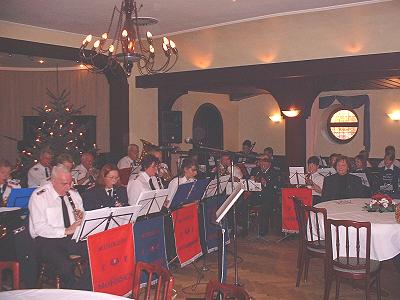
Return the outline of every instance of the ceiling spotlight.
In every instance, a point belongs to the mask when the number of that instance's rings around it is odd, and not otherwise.
[[[43,61],[42,59],[38,61],[41,65],[42,64],[44,63],[44,59]]]

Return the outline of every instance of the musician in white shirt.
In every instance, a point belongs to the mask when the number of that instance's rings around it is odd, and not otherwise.
[[[9,161],[4,159],[0,159],[0,206],[6,206],[8,198],[12,189],[17,188],[21,188],[21,187],[18,180],[11,180],[10,177],[12,166]]]
[[[82,154],[81,159],[81,164],[80,164],[72,170],[73,177],[76,178],[78,184],[81,185],[87,185],[94,184],[98,174],[98,170],[95,169],[93,165],[94,161],[94,157],[92,153],[87,152]]]
[[[73,254],[88,258],[86,243],[73,241],[71,237],[81,223],[84,211],[81,198],[78,192],[71,189],[72,181],[72,176],[68,169],[63,165],[59,164],[53,168],[51,176],[51,181],[35,190],[32,195],[29,202],[29,227],[30,233],[37,243],[41,257],[54,266],[61,275],[62,279],[62,285],[64,288],[83,289],[91,289],[90,276],[90,272],[83,274],[78,282],[75,281],[73,262],[69,259],[69,255]]]
[[[45,184],[50,177],[51,171],[53,155],[52,151],[48,148],[44,148],[40,153],[39,160],[39,162],[30,168],[28,172],[28,187],[37,187],[42,185]]]
[[[136,178],[130,177],[127,187],[128,199],[129,205],[136,205],[140,195],[142,192],[154,190],[159,188],[155,179],[158,169],[159,161],[154,155],[148,155],[143,158],[142,163],[142,170]]]
[[[324,180],[324,176],[318,173],[319,158],[316,156],[312,156],[308,159],[307,164],[308,172],[305,179],[308,188],[312,189],[313,205],[318,204],[321,200],[321,196],[323,185]]]
[[[139,156],[139,146],[135,144],[131,144],[128,146],[128,150],[127,155],[120,159],[117,165],[118,169],[121,169],[130,168],[137,165],[137,162],[136,162]]]
[[[166,202],[163,204],[168,208],[177,190],[179,185],[190,182],[194,182],[196,180],[195,178],[197,174],[198,168],[197,162],[193,159],[187,158],[183,160],[182,164],[181,169],[178,176],[171,180],[168,187],[168,196]]]

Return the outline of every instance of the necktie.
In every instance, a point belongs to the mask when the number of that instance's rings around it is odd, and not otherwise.
[[[112,189],[108,189],[107,192],[110,198],[111,196],[112,198]]]
[[[65,228],[68,228],[70,225],[70,221],[68,211],[66,204],[64,200],[64,196],[60,196],[62,204],[62,209],[64,224]]]
[[[149,180],[149,184],[152,190],[156,190],[155,186],[154,185],[151,178]]]
[[[45,167],[45,173],[46,179],[49,178],[49,172],[47,167]]]

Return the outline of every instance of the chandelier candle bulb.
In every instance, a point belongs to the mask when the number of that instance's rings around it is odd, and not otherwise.
[[[122,32],[122,37],[126,38],[128,35],[128,33],[126,29],[125,28]]]
[[[93,46],[95,48],[99,48],[100,44],[100,40],[96,40],[96,41]]]
[[[105,40],[109,37],[108,36],[107,32],[106,32],[102,34],[102,39]]]
[[[167,45],[169,45],[169,40],[165,37],[163,37],[163,43]]]

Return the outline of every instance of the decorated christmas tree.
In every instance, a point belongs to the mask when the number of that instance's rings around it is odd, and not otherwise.
[[[20,153],[20,158],[18,172],[14,175],[21,178],[21,174],[25,174],[32,165],[36,163],[40,151],[44,148],[50,148],[54,153],[55,157],[61,153],[69,153],[77,161],[83,152],[92,151],[96,151],[96,145],[87,143],[86,135],[87,129],[85,126],[81,125],[76,122],[76,116],[80,114],[83,106],[76,108],[68,102],[67,97],[71,94],[65,90],[55,95],[47,88],[47,95],[51,98],[50,102],[43,107],[33,107],[34,111],[38,112],[41,123],[35,130],[35,134],[28,141],[24,140],[22,143],[24,146]]]

